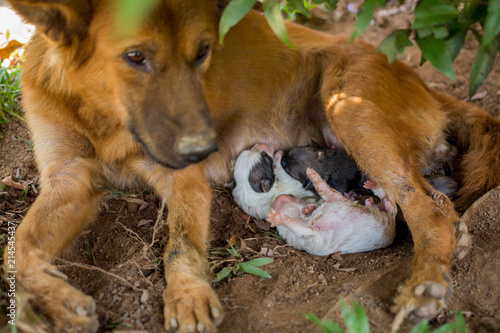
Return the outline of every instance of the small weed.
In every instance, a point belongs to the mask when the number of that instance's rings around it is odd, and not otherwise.
[[[224,263],[230,262],[234,263],[223,268],[219,272],[216,277],[212,282],[213,283],[219,282],[234,275],[238,275],[246,273],[259,276],[263,279],[267,278],[271,278],[270,272],[264,270],[258,267],[271,263],[274,258],[263,257],[245,261],[241,254],[239,249],[236,249],[228,240],[229,248],[221,247],[212,249],[208,252],[212,255],[222,255],[230,258],[222,259],[217,259],[210,262],[213,271]]]
[[[305,318],[317,325],[323,333],[370,333],[369,320],[362,306],[356,302],[352,302],[352,308],[343,300],[340,301],[343,321],[347,329],[345,332],[337,323],[327,320],[321,320],[311,313],[305,313]],[[416,325],[409,333],[452,333],[450,332],[466,333],[464,318],[460,310],[455,315],[455,322],[450,322],[443,325],[435,330],[431,331],[429,327],[429,322],[426,318]]]
[[[128,323],[115,323],[108,325],[103,328],[108,329],[112,329],[116,328],[121,327],[133,328],[133,325]]]
[[[96,260],[93,251],[93,249],[92,244],[88,241],[90,240],[85,240],[84,244],[86,253],[88,258],[92,260],[95,264]]]
[[[17,139],[21,141],[29,146],[33,147],[33,143],[31,141],[24,138],[20,136],[17,136]]]
[[[132,193],[122,191],[115,189],[109,189],[108,194],[103,198],[106,200],[114,199],[122,197],[124,197],[132,195]]]
[[[0,124],[9,122],[8,121],[5,114],[8,114],[21,120],[22,120],[20,102],[21,91],[20,80],[22,69],[20,68],[10,68],[0,67]]]

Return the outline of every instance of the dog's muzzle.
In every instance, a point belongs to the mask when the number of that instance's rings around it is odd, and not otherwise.
[[[207,133],[181,137],[178,142],[178,151],[181,158],[185,161],[189,163],[195,163],[201,161],[207,157],[211,153],[217,150],[218,146],[215,134],[212,130]]]

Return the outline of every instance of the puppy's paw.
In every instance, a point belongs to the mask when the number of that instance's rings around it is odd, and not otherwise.
[[[217,297],[207,281],[200,279],[189,279],[189,278],[172,285],[168,285],[165,294],[165,303],[164,310],[166,331],[173,332],[194,332],[201,333],[216,332],[216,327],[221,324],[223,317],[222,308]]]
[[[453,254],[456,259],[463,259],[472,247],[472,239],[469,233],[466,224],[462,220],[458,220],[456,224],[456,241],[454,250]]]
[[[99,325],[96,313],[96,302],[90,297],[85,295],[65,282],[66,276],[51,265],[44,263],[18,275],[18,282],[22,291],[21,295],[28,297],[33,305],[54,324],[54,332],[97,332]]]
[[[395,300],[396,305],[391,310],[397,314],[396,318],[400,317],[401,321],[406,317],[418,320],[424,318],[435,318],[446,306],[447,301],[451,298],[452,292],[452,285],[451,280],[448,274],[444,269],[440,269],[441,272],[435,281],[427,281],[419,282],[419,274],[399,289],[399,294]]]
[[[271,227],[275,227],[283,224],[282,221],[282,213],[277,211],[273,209],[271,209],[271,210],[267,215],[267,221],[270,223]]]

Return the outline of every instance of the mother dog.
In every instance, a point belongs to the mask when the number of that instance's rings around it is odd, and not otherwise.
[[[429,162],[437,147],[449,137],[456,141],[461,154],[457,162],[462,189],[456,205],[463,209],[484,192],[500,183],[500,123],[484,111],[428,88],[413,71],[397,60],[389,66],[386,57],[375,52],[375,48],[361,41],[350,44],[347,37],[326,35],[291,23],[287,24],[288,34],[297,51],[287,48],[273,34],[263,16],[251,11],[227,36],[223,45],[217,44],[218,11],[210,0],[162,0],[134,33],[125,34],[113,28],[112,2],[107,0],[8,0],[18,12],[37,27],[37,33],[27,51],[22,83],[24,90],[23,101],[27,120],[35,142],[35,152],[43,189],[16,232],[17,279],[22,288],[33,295],[32,302],[61,330],[96,331],[97,324],[94,301],[66,283],[64,277],[50,262],[59,253],[93,221],[104,185],[124,187],[145,184],[154,189],[167,203],[170,240],[165,251],[166,290],[164,311],[166,329],[183,331],[214,331],[223,316],[221,306],[207,279],[206,247],[210,214],[211,183],[220,184],[228,180],[231,161],[242,150],[258,142],[267,142],[276,150],[309,143],[311,139],[323,144],[331,144],[334,134],[365,173],[383,187],[399,205],[410,227],[415,246],[412,274],[395,299],[395,310],[411,311],[418,316],[435,316],[445,305],[451,294],[449,272],[458,217],[451,202],[427,183],[418,170]]]

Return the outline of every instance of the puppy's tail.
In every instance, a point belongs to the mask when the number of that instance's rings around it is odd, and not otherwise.
[[[491,189],[500,185],[500,119],[493,116],[470,103],[466,103],[444,94],[434,92],[435,96],[442,104],[448,115],[449,122],[447,126],[450,136],[456,139],[459,153],[459,157],[457,169],[457,178],[461,185],[455,205],[458,211],[462,211],[469,207],[479,197]]]

